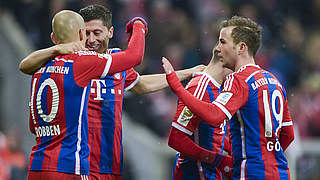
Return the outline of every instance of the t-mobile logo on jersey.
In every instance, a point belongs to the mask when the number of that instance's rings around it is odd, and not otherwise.
[[[92,80],[91,83],[91,87],[90,92],[94,94],[95,92],[97,96],[93,99],[96,100],[103,100],[102,95],[101,97],[102,92],[104,95],[106,92],[106,84],[105,80]],[[103,85],[103,87],[100,86]]]
[[[95,96],[93,100],[104,100],[104,97],[103,99],[102,94],[106,94],[108,92],[115,95],[116,94],[122,95],[122,90],[120,89],[117,90],[112,88],[107,88],[106,81],[104,80],[91,80],[91,86],[90,93],[95,94],[96,94],[96,98]]]

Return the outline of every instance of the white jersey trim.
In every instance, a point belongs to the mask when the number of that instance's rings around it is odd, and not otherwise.
[[[241,140],[242,156],[243,159],[247,159],[246,154],[246,148],[245,137],[244,126],[244,122],[241,116],[240,110],[239,110],[236,112],[238,120],[240,124],[240,128]]]
[[[109,72],[111,66],[112,60],[112,56],[109,54],[104,54],[104,58],[108,59],[107,60],[104,70],[104,71],[101,76],[100,78],[104,78]]]
[[[78,118],[78,122],[77,139],[78,137],[77,144],[77,149],[75,153],[76,162],[75,167],[75,174],[80,175],[80,157],[79,153],[81,149],[81,139],[82,141],[81,134],[82,119],[83,107],[84,109],[85,98],[87,87],[85,87],[83,91],[81,100],[80,113]]]
[[[240,169],[241,167],[240,172],[240,180],[245,180],[246,178],[245,174],[246,170],[246,159],[242,161],[241,164],[241,165]]]
[[[258,70],[249,75],[245,81],[247,83],[252,77],[253,76],[258,73],[262,71],[260,70]]]
[[[214,104],[222,110],[228,118],[230,120],[232,117],[231,113],[221,104],[217,102],[213,101],[212,103]]]
[[[284,126],[292,126],[293,124],[293,122],[291,121],[287,122],[283,122],[282,124],[282,128]]]
[[[75,61],[73,60],[67,60],[63,58],[57,58],[56,56],[55,60],[58,61],[69,62],[73,63]]]
[[[194,73],[193,73],[192,77],[193,75],[193,77],[197,75],[203,75],[208,77],[206,78],[209,78],[212,83],[218,88],[222,87],[220,86],[222,85],[218,83],[213,77],[208,74],[204,72],[196,72]]]
[[[138,72],[137,74],[138,76],[137,77],[130,85],[125,88],[125,91],[129,91],[131,89],[139,82],[140,78],[140,76]]]
[[[260,66],[255,64],[247,64],[243,66],[238,69],[239,70],[235,72],[237,73],[243,71],[245,69],[247,68],[245,67],[251,66],[260,68]]]
[[[81,175],[81,180],[89,180],[88,176],[86,175]]]
[[[224,89],[222,90],[226,91],[230,91],[231,89],[234,78],[234,73],[233,73],[229,75],[228,75],[226,79],[225,86],[224,84]]]
[[[179,130],[191,136],[193,133],[193,132],[189,130],[175,122],[172,122],[172,127],[174,127]]]

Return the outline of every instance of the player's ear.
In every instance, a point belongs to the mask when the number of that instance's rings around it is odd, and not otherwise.
[[[110,40],[113,36],[114,31],[114,27],[112,26],[108,31],[108,35],[107,35]]]
[[[56,45],[57,44],[54,38],[53,33],[52,31],[51,35],[51,39],[54,45],[55,44]]]
[[[80,29],[79,32],[80,41],[86,40],[86,34],[84,33],[86,33],[84,29]]]
[[[244,42],[240,42],[237,47],[238,47],[237,50],[238,48],[238,53],[239,55],[244,53],[244,52],[248,50],[247,47],[247,46]]]

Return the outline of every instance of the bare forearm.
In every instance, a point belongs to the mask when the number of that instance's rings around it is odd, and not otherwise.
[[[52,46],[52,47],[36,51],[30,54],[22,60],[19,66],[20,71],[21,71],[26,74],[30,74],[29,75],[33,74],[40,68],[50,60],[49,58],[56,55],[57,52],[55,46]]]
[[[131,93],[132,92],[136,94],[145,94],[155,92],[159,90],[161,90],[168,87],[168,84],[166,80],[166,75],[164,74],[154,74],[152,75],[144,75],[140,76],[139,82],[131,89]],[[196,71],[192,68],[188,69],[182,70],[179,71],[176,71],[176,73],[180,81],[182,81],[186,79],[191,77],[193,72],[195,72]]]

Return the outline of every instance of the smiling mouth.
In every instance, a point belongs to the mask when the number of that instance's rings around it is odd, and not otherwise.
[[[93,46],[88,46],[86,47],[90,50],[96,50],[100,47],[96,46],[92,47]]]

